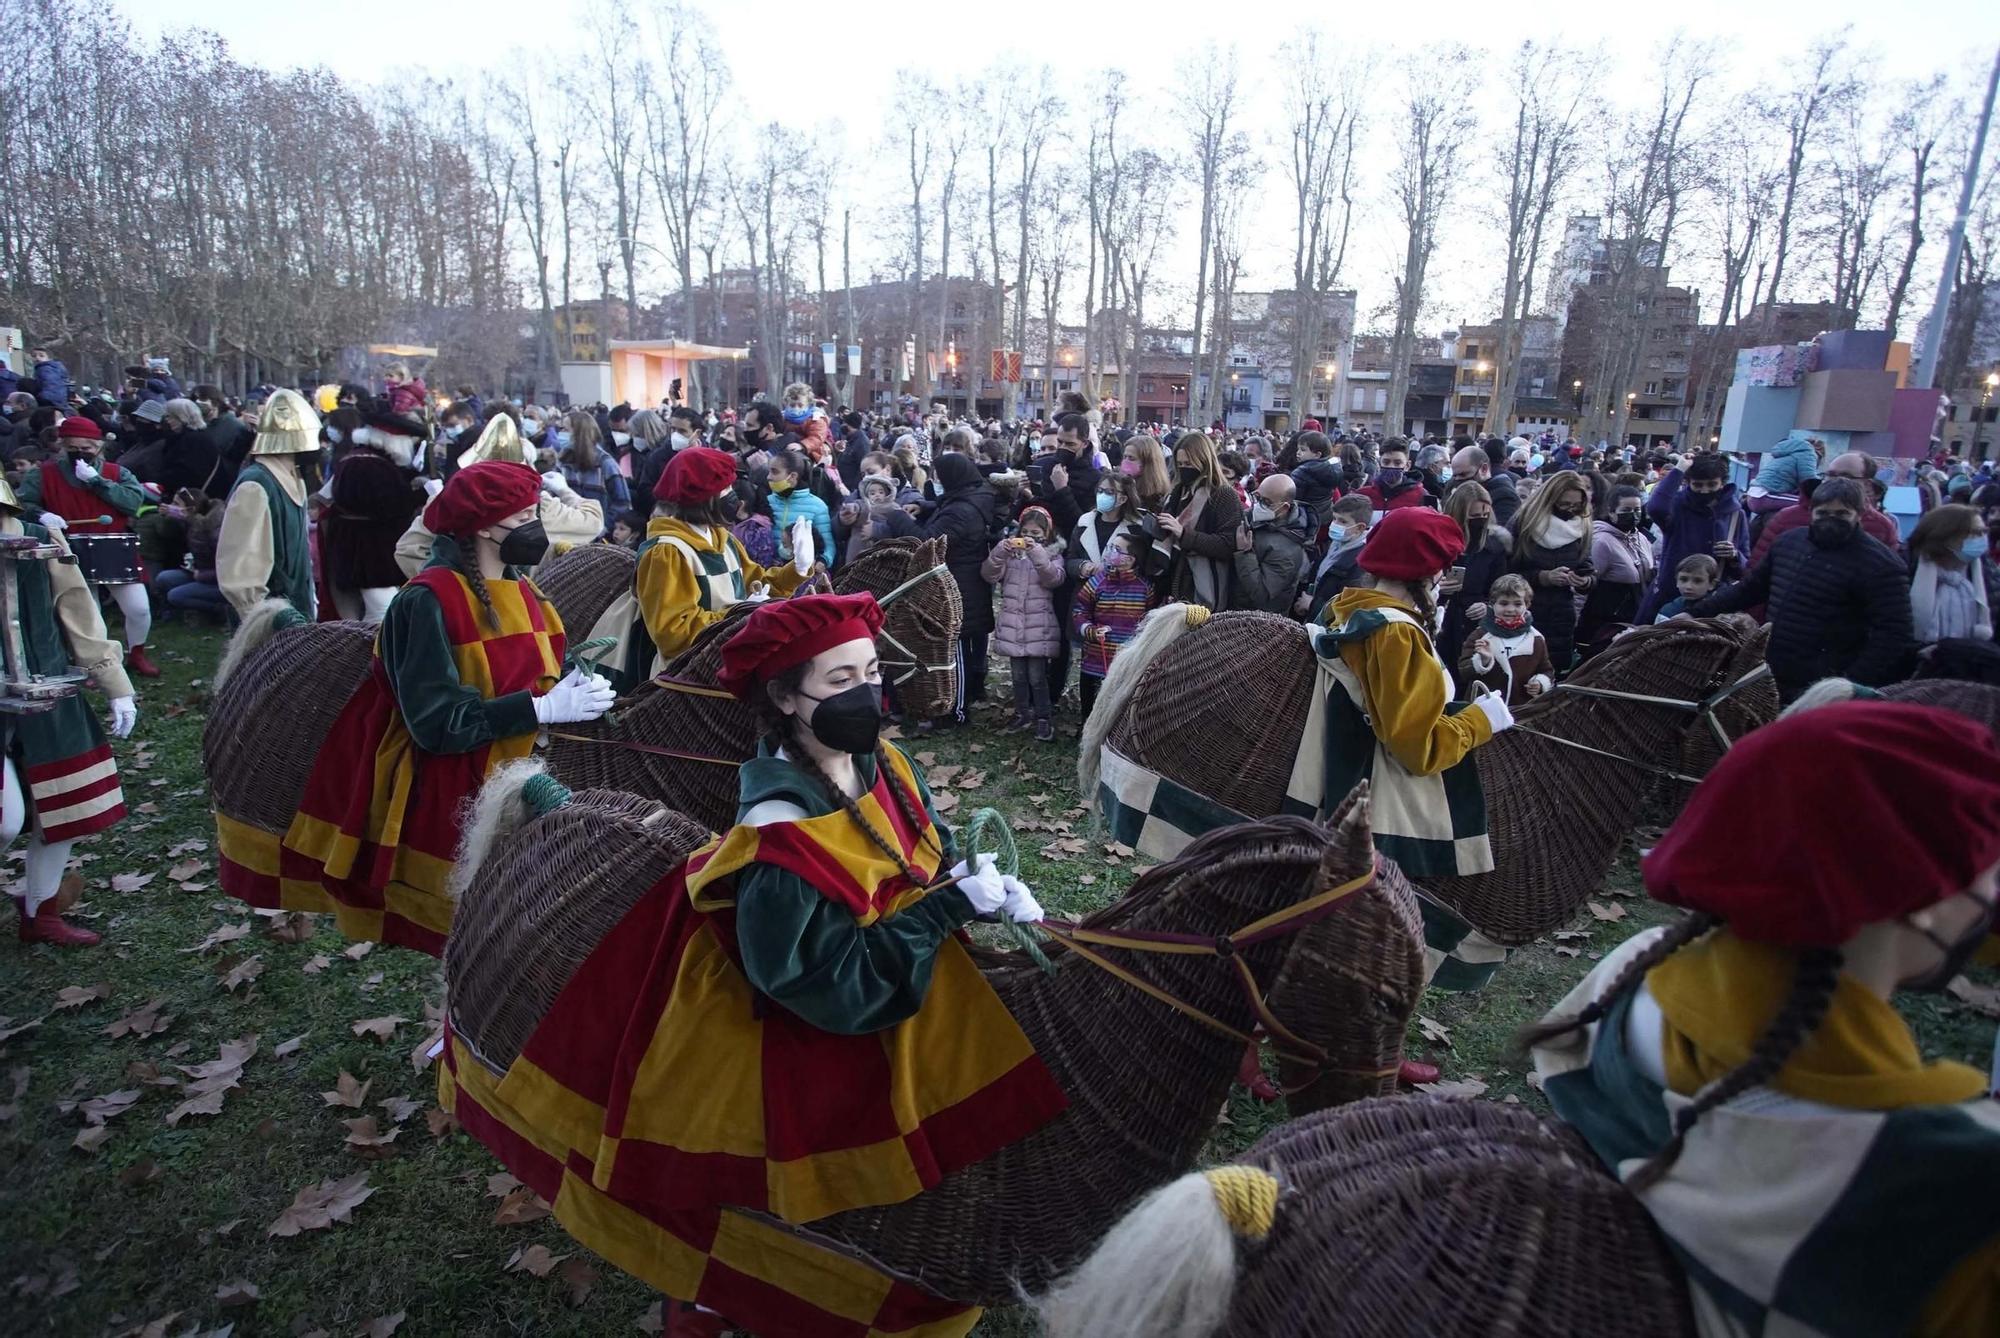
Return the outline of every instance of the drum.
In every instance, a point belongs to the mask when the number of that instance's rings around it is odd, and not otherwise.
[[[135,583],[141,580],[139,545],[138,537],[133,534],[73,534],[67,537],[86,582],[96,586],[105,586]]]

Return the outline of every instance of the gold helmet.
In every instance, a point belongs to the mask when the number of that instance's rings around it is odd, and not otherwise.
[[[0,508],[5,508],[17,514],[23,514],[23,509],[14,491],[4,475],[0,475]]]
[[[521,436],[518,427],[510,414],[498,413],[488,423],[475,443],[458,458],[458,465],[462,468],[478,462],[496,460],[533,466],[534,456],[528,444]]]
[[[291,389],[281,389],[274,392],[266,404],[260,417],[257,436],[249,452],[249,456],[295,455],[319,452],[320,446],[321,418],[305,398]]]

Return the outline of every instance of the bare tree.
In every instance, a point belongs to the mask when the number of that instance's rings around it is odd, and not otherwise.
[[[1405,240],[1403,270],[1395,279],[1396,311],[1392,340],[1388,402],[1394,428],[1400,432],[1410,379],[1409,366],[1415,347],[1429,265],[1435,250],[1438,221],[1458,171],[1461,151],[1474,129],[1473,118],[1456,89],[1460,73],[1471,63],[1470,51],[1459,45],[1426,49],[1417,61],[1428,74],[1407,93],[1399,134],[1399,160],[1391,181]]]
[[[1289,354],[1295,407],[1302,372],[1308,387],[1325,339],[1322,325],[1327,296],[1337,287],[1344,264],[1353,217],[1352,173],[1362,121],[1361,73],[1357,63],[1335,62],[1325,51],[1320,33],[1308,30],[1300,46],[1293,79],[1287,90],[1289,153],[1286,164],[1295,203],[1293,271],[1294,307]]]
[[[678,272],[680,291],[679,331],[692,340],[704,338],[694,279],[694,255],[700,248],[700,232],[717,224],[710,210],[712,158],[730,129],[725,113],[731,76],[705,15],[678,0],[666,0],[651,11],[648,24],[656,53],[657,85],[641,102],[645,134],[644,161],[668,240],[668,252]],[[696,376],[688,388],[690,405],[705,407],[707,390],[703,377]]]
[[[1766,331],[1776,319],[1776,304],[1782,297],[1782,286],[1801,187],[1807,176],[1810,157],[1830,115],[1855,97],[1858,89],[1844,31],[1840,35],[1813,43],[1789,87],[1758,100],[1759,115],[1769,124],[1782,129],[1786,137],[1781,201],[1775,223]]]
[[[923,317],[919,308],[924,276],[924,244],[928,227],[926,201],[935,153],[933,108],[938,96],[934,87],[910,78],[899,78],[895,105],[896,141],[906,154],[908,180],[910,189],[909,245],[911,249],[911,272],[907,327],[914,339],[911,375],[918,400],[928,403],[932,390]]]
[[[1916,261],[1925,240],[1924,215],[1930,197],[1937,186],[1930,173],[1932,157],[1944,126],[1962,118],[1963,109],[1945,94],[1944,78],[1939,74],[1927,80],[1913,82],[1902,95],[1892,120],[1890,133],[1908,168],[1903,180],[1907,214],[1903,224],[1905,244],[1895,277],[1891,280],[1884,325],[1893,337],[1897,334]]]
[[[637,332],[638,308],[636,270],[645,187],[644,160],[638,93],[652,85],[652,74],[645,61],[627,54],[637,49],[637,31],[623,9],[606,0],[597,0],[584,26],[594,36],[596,77],[585,82],[584,111],[597,137],[599,154],[615,208],[616,239],[625,277],[626,323],[623,332],[628,338]]]
[[[1206,44],[1183,66],[1176,106],[1189,146],[1188,165],[1200,195],[1198,262],[1194,288],[1195,301],[1189,382],[1190,401],[1200,378],[1204,313],[1207,309],[1209,268],[1218,195],[1234,163],[1248,154],[1248,138],[1231,124],[1237,114],[1237,72],[1234,48],[1219,52],[1212,42]],[[1204,396],[1199,419],[1191,411],[1190,419],[1207,422],[1208,404]]]

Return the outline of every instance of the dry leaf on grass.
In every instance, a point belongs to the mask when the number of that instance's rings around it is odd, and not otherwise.
[[[503,1198],[521,1186],[521,1182],[511,1174],[503,1171],[489,1174],[486,1181],[486,1193],[487,1197]]]
[[[915,754],[914,759],[927,773],[937,766],[937,759],[935,753],[930,751],[923,751]]]
[[[260,1289],[249,1280],[240,1278],[220,1285],[215,1294],[215,1300],[223,1306],[239,1307],[255,1305],[260,1298]]]
[[[188,881],[204,873],[208,867],[205,861],[194,859],[187,859],[173,865],[167,870],[166,876],[169,880],[178,883]]]
[[[1488,1085],[1475,1077],[1459,1080],[1441,1080],[1436,1082],[1414,1084],[1416,1090],[1444,1098],[1469,1099],[1479,1096],[1488,1090]]]
[[[304,912],[282,912],[268,921],[265,935],[275,941],[286,943],[299,943],[310,939],[315,933],[316,925],[312,915]]]
[[[160,1010],[168,1001],[163,998],[156,998],[103,1028],[104,1034],[115,1039],[128,1035],[143,1037],[156,1035],[164,1031],[173,1020],[171,1015],[161,1017]]]
[[[400,1311],[372,1318],[357,1334],[357,1338],[389,1338],[396,1333],[406,1318],[406,1312]]]
[[[173,1087],[181,1085],[181,1080],[169,1074],[164,1074],[154,1061],[135,1060],[128,1063],[124,1072],[125,1079],[141,1086],[150,1086]]]
[[[434,1138],[441,1139],[460,1127],[456,1117],[440,1107],[433,1107],[425,1113],[427,1127]]]
[[[367,956],[376,947],[373,942],[364,940],[352,944],[343,951],[342,955],[349,960],[358,961]]]
[[[340,1070],[334,1090],[321,1092],[326,1105],[360,1110],[364,1106],[368,1091],[372,1084],[372,1079],[365,1082],[358,1081],[348,1071]]]
[[[280,1058],[288,1056],[299,1051],[309,1032],[280,1043],[274,1048],[273,1055]]]
[[[252,929],[248,922],[224,925],[210,932],[206,938],[193,947],[180,950],[186,954],[199,954],[226,943],[237,941],[248,937]]]
[[[664,1301],[655,1301],[648,1309],[635,1318],[632,1326],[641,1333],[652,1334],[660,1334],[664,1332]]]
[[[1570,958],[1575,958],[1581,956],[1581,950],[1575,947],[1557,946],[1553,948],[1554,955]]]
[[[73,1140],[72,1146],[87,1153],[95,1153],[109,1140],[113,1132],[108,1125],[94,1125],[79,1132]]]
[[[111,881],[112,891],[126,893],[140,890],[156,879],[154,874],[120,873],[114,875]],[[141,805],[139,811],[144,812],[147,806]]]
[[[260,976],[265,968],[261,955],[256,955],[231,965],[219,974],[219,985],[227,992],[233,992],[245,985],[252,983]]]
[[[508,1192],[501,1202],[492,1219],[492,1225],[499,1226],[517,1225],[538,1221],[551,1215],[552,1206],[526,1186],[520,1186]]]
[[[544,1245],[534,1244],[516,1250],[505,1265],[503,1271],[524,1271],[537,1278],[545,1278],[561,1262],[570,1256],[552,1254]]]
[[[582,1258],[569,1258],[563,1263],[557,1273],[559,1281],[568,1288],[570,1303],[575,1306],[583,1305],[599,1279],[599,1271]]]
[[[316,954],[300,967],[302,972],[309,975],[323,971],[331,965],[331,959],[323,954]]]
[[[397,1027],[409,1019],[398,1015],[390,1015],[374,1018],[359,1020],[351,1024],[352,1033],[357,1036],[365,1036],[386,1041],[392,1037]]]
[[[1450,1047],[1452,1043],[1449,1029],[1435,1020],[1419,1015],[1416,1020],[1420,1031],[1426,1040]]]
[[[981,788],[986,784],[987,776],[983,771],[968,771],[954,783],[957,788],[969,790]]]
[[[88,986],[69,985],[58,991],[55,1007],[59,1010],[75,1008],[109,997],[112,992],[112,986],[104,981]]]
[[[119,1172],[117,1178],[120,1184],[128,1188],[134,1188],[157,1181],[162,1175],[161,1169],[150,1159],[143,1159],[138,1162],[126,1167]]]
[[[405,1097],[386,1097],[376,1104],[388,1114],[392,1123],[400,1125],[406,1121],[422,1107],[422,1102],[416,1099]]]
[[[83,1102],[77,1108],[89,1125],[99,1125],[124,1113],[138,1102],[142,1094],[141,1089],[124,1089],[100,1095]]]
[[[379,1128],[377,1119],[372,1114],[341,1121],[349,1132],[344,1145],[362,1160],[383,1160],[396,1155],[392,1145],[402,1131],[394,1126],[385,1131]]]
[[[932,794],[932,808],[941,815],[948,814],[956,810],[961,799],[955,792],[934,790]]]
[[[2000,1018],[2000,988],[1976,985],[1964,976],[1955,976],[1948,985],[1946,991],[1951,996],[1975,1011],[1989,1017]]]
[[[44,1018],[34,1018],[15,1025],[10,1017],[0,1016],[0,1042],[4,1042],[21,1033],[40,1026]]]
[[[1615,922],[1624,919],[1627,913],[1624,907],[1615,903],[1605,904],[1593,901],[1587,902],[1587,908],[1592,917],[1600,921]]]
[[[375,1192],[368,1184],[368,1172],[364,1171],[340,1180],[328,1180],[299,1189],[294,1200],[267,1229],[268,1236],[294,1237],[304,1231],[328,1228],[334,1223],[348,1220],[355,1209]]]

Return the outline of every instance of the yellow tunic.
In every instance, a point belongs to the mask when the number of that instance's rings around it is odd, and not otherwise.
[[[655,542],[641,554],[635,576],[636,592],[645,624],[663,662],[684,652],[704,630],[721,619],[727,609],[712,606],[702,576],[672,544]],[[747,584],[763,583],[777,596],[790,595],[805,579],[790,563],[766,569],[751,562],[739,541],[723,527],[696,526],[679,519],[659,517],[649,521],[647,539],[677,539],[699,553],[732,554]]]

